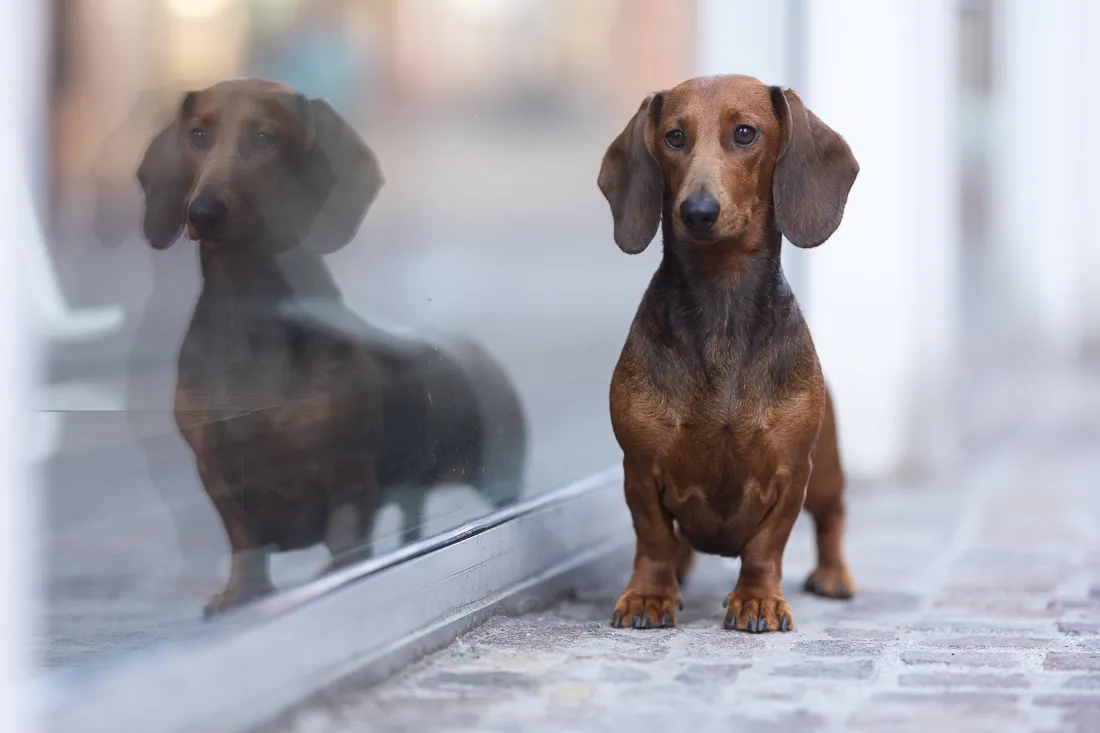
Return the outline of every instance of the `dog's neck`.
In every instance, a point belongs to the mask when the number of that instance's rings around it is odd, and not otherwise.
[[[293,292],[275,255],[257,246],[248,245],[236,246],[232,244],[199,242],[200,263],[203,280],[201,299],[209,303],[233,302],[235,306],[249,304],[262,307],[292,296]]]
[[[781,235],[773,224],[769,223],[755,241],[730,240],[704,244],[678,242],[667,219],[664,228],[663,256],[656,280],[667,306],[667,327],[682,343],[690,344],[702,361],[743,357],[749,359],[782,331],[791,325],[791,316],[797,314],[797,306],[781,269]]]

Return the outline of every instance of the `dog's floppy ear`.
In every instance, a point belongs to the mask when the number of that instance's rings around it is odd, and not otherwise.
[[[137,178],[144,195],[143,233],[150,245],[157,249],[164,249],[171,245],[179,234],[185,222],[185,203],[192,182],[193,172],[189,163],[182,154],[181,147],[183,135],[181,128],[183,120],[190,115],[194,104],[195,92],[185,94],[174,119],[153,139],[146,151],[137,171]]]
[[[306,246],[319,253],[331,253],[345,246],[355,235],[365,215],[381,189],[384,179],[376,156],[355,131],[334,109],[327,100],[302,98],[304,103],[300,111],[309,148],[305,165],[305,181],[315,207],[311,221],[304,224]]]
[[[794,91],[771,87],[771,100],[782,130],[783,139],[773,176],[773,200],[777,227],[790,242],[802,248],[816,247],[828,239],[840,225],[849,192],[859,172],[859,166],[847,144],[842,137],[806,108],[799,96]]]
[[[636,254],[644,251],[656,234],[661,217],[663,193],[663,176],[653,152],[656,125],[659,120],[664,101],[664,92],[655,92],[646,98],[625,128],[610,145],[604,155],[598,179],[598,186],[610,205],[614,222],[614,241],[627,254]]]

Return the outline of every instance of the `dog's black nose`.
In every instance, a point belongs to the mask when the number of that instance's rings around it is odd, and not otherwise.
[[[680,217],[687,228],[693,231],[707,231],[713,228],[719,218],[720,210],[719,202],[711,195],[706,193],[698,193],[687,197],[682,203],[680,209]]]
[[[200,195],[193,200],[188,208],[187,215],[189,221],[200,237],[216,234],[225,221],[228,211],[227,206],[218,198],[208,195]]]

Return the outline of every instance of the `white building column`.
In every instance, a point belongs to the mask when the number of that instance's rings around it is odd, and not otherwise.
[[[1083,49],[1083,58],[1080,68],[1082,78],[1080,88],[1088,91],[1080,101],[1084,107],[1082,117],[1084,133],[1082,156],[1082,167],[1085,172],[1082,188],[1084,199],[1082,213],[1085,217],[1075,235],[1077,239],[1082,260],[1077,270],[1080,279],[1086,346],[1095,355],[1100,356],[1100,232],[1097,225],[1100,220],[1100,133],[1100,69],[1100,6],[1100,2],[1081,0],[1083,14],[1080,30]]]
[[[27,321],[28,285],[23,266],[3,267],[0,285],[0,352],[4,355],[0,362],[0,591],[0,708],[4,729],[23,733],[32,729],[32,698],[28,680],[35,662],[33,641],[36,637],[38,584],[35,549],[41,525],[32,507],[35,495],[28,466],[26,426],[35,362]],[[11,114],[0,116],[0,187],[10,205],[2,207],[0,226],[11,257],[19,261],[20,249],[36,235],[36,215],[26,191],[41,191],[40,181],[32,179],[32,168],[41,165],[42,133],[48,128],[41,114],[42,94],[46,84],[45,63],[45,4],[5,0],[0,5],[0,92],[11,110],[30,110],[30,114]]]
[[[1001,286],[1008,296],[1007,321],[1019,324],[1059,356],[1074,355],[1083,345],[1087,320],[1088,281],[1096,288],[1096,278],[1087,274],[1086,257],[1091,256],[1094,274],[1100,240],[1096,233],[1095,181],[1097,174],[1096,115],[1097,77],[1096,3],[1091,0],[1049,0],[1040,7],[1026,0],[1005,0],[995,6],[995,70],[993,189],[994,246]]]
[[[884,476],[912,467],[925,468],[953,460],[955,445],[952,390],[960,319],[958,195],[955,94],[955,17],[953,0],[806,0],[805,57],[806,104],[848,141],[861,167],[838,232],[817,250],[804,253],[807,291],[801,296],[826,376],[835,394],[843,458],[851,475]]]

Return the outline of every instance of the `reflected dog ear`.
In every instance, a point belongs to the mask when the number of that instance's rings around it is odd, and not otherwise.
[[[629,254],[638,254],[646,249],[655,236],[661,219],[663,188],[663,176],[654,154],[653,143],[656,126],[662,111],[665,93],[661,91],[648,96],[623,130],[609,146],[603,158],[598,180],[598,186],[610,205],[614,222],[614,240],[621,250]]]
[[[171,245],[179,235],[185,223],[185,202],[192,183],[194,172],[191,165],[181,151],[182,137],[182,120],[190,115],[195,101],[195,92],[188,92],[184,97],[173,120],[155,136],[146,151],[137,172],[137,178],[144,195],[143,234],[150,245],[157,249],[164,249]]]
[[[793,244],[802,248],[816,247],[828,239],[840,225],[849,192],[859,172],[859,166],[849,147],[842,137],[806,108],[799,96],[794,91],[771,87],[772,106],[780,122],[783,135],[782,147],[776,163],[773,180],[773,198],[776,223],[783,235]]]
[[[312,202],[311,210],[303,213],[299,231],[306,233],[305,242],[311,250],[324,254],[334,252],[346,245],[356,234],[365,216],[385,182],[376,156],[351,126],[334,109],[328,101],[321,99],[307,99],[302,95],[297,109],[305,131],[308,151],[303,173],[304,182]]]
[[[90,182],[94,200],[91,228],[100,244],[108,248],[118,247],[127,240],[142,217],[142,196],[137,186],[123,185],[129,183],[136,184],[136,177],[121,181],[116,179],[116,174],[123,170],[131,172],[137,169],[137,160],[130,166],[133,141],[145,134],[145,124],[157,107],[157,94],[150,92],[141,92],[124,120],[102,140],[90,165]]]

